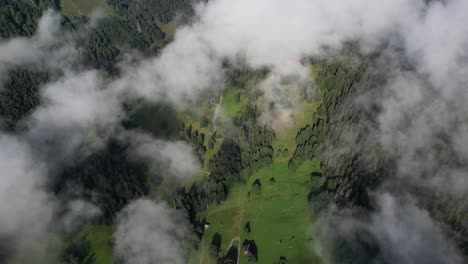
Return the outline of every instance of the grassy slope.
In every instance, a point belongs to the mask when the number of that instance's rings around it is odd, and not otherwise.
[[[230,118],[233,118],[241,114],[243,109],[245,109],[246,105],[245,94],[244,96],[243,90],[235,89],[236,88],[231,88],[224,91],[223,96],[222,108],[225,115]],[[237,93],[240,93],[240,101],[238,102],[235,98]]]
[[[274,163],[252,175],[247,184],[233,187],[227,200],[220,205],[209,208],[204,215],[211,224],[204,237],[204,248],[203,264],[216,263],[215,259],[210,259],[208,252],[209,244],[214,233],[219,232],[223,236],[222,248],[225,252],[232,238],[240,236],[242,241],[247,238],[255,240],[259,248],[259,263],[276,263],[280,256],[286,256],[289,263],[318,263],[317,259],[307,247],[309,245],[311,222],[307,199],[308,191],[315,185],[319,186],[319,182],[310,182],[309,174],[313,171],[320,171],[319,161],[307,161],[294,172],[288,170],[287,162],[294,149],[296,132],[304,126],[319,106],[317,102],[300,104],[300,109],[294,117],[293,126],[284,128],[276,132],[276,138],[274,144],[275,150],[289,148],[289,157],[275,157]],[[114,227],[104,226],[94,226],[88,231],[88,236],[96,253],[97,263],[112,263],[112,249],[109,243]],[[241,90],[241,103],[235,102],[234,95],[239,89],[225,89],[222,106],[225,120],[218,121],[218,129],[222,129],[226,121],[241,113],[244,107],[245,101],[244,91]],[[189,112],[183,111],[179,112],[177,118],[187,126],[191,125],[196,129],[206,134],[205,145],[211,135],[212,127],[200,127],[200,116],[212,112],[213,107],[206,103],[200,107],[199,111]],[[260,195],[248,199],[247,195],[253,181],[258,178],[262,181],[262,191]],[[218,149],[223,139],[219,139],[214,148],[205,154],[205,163],[202,170],[209,171],[208,162],[210,158]],[[193,252],[189,263],[199,263],[200,257],[200,252]],[[251,222],[252,232],[248,237],[243,230],[247,221]],[[201,177],[207,177],[203,172],[193,178],[186,185]],[[268,183],[271,177],[275,178],[276,184]],[[243,256],[240,263],[247,263],[247,258]],[[294,242],[290,244],[292,236],[296,237]],[[278,240],[282,240],[282,244],[277,244]]]
[[[276,131],[276,138],[273,145],[275,150],[289,148],[289,157],[275,157],[274,163],[253,174],[245,185],[240,184],[232,188],[226,201],[218,205],[213,206],[206,211],[202,217],[206,217],[211,226],[206,232],[203,239],[204,249],[202,263],[216,263],[215,259],[209,256],[208,249],[214,233],[219,232],[222,236],[222,254],[226,252],[232,238],[240,236],[242,241],[246,239],[255,239],[259,252],[259,263],[277,263],[280,256],[285,256],[289,263],[321,263],[307,245],[311,245],[311,216],[307,199],[308,193],[312,187],[317,187],[321,184],[316,177],[314,182],[310,182],[310,173],[314,171],[320,171],[319,160],[308,161],[303,164],[295,171],[289,171],[287,164],[295,145],[295,137],[299,129],[305,126],[319,106],[318,102],[311,103],[302,103],[293,119],[293,125]],[[223,109],[232,117],[242,110],[243,98],[240,104],[234,102],[234,88],[225,93],[223,101]],[[253,182],[257,178],[261,180],[262,186],[261,194],[248,197],[247,193],[249,192]],[[194,252],[191,257],[190,263],[200,263],[200,252]],[[248,236],[244,231],[244,227],[247,221],[250,221],[252,232]],[[270,184],[270,177],[275,177],[276,184]],[[240,263],[247,263],[247,258],[243,255]],[[294,242],[290,242],[294,235]]]
[[[88,228],[85,232],[89,241],[91,242],[92,251],[95,255],[97,264],[109,264],[114,263],[113,251],[111,243],[111,239],[113,234],[115,230],[115,226],[97,225],[93,225]]]
[[[163,41],[157,40],[152,44],[157,47],[162,48],[167,44],[171,42],[176,32],[177,26],[179,23],[181,17],[176,15],[172,21],[168,23],[165,24],[160,21],[157,18],[155,21],[156,26],[161,29],[166,35],[165,39]]]
[[[278,131],[276,131],[276,140],[272,143],[275,151],[275,161],[284,161],[288,160],[292,157],[296,144],[295,138],[299,130],[304,127],[308,122],[312,120],[312,116],[316,111],[320,104],[316,101],[309,103],[302,102],[298,109],[293,117],[292,124],[290,127],[285,127]],[[278,150],[284,150],[285,148],[288,149],[288,154],[286,157],[282,156],[276,156]]]
[[[198,180],[201,177],[206,177],[209,170],[209,163],[211,159],[217,152],[223,141],[222,137],[218,136],[215,144],[213,148],[208,148],[208,144],[213,132],[213,128],[211,123],[206,127],[202,127],[200,121],[203,115],[207,115],[211,118],[214,112],[215,106],[209,102],[205,102],[195,111],[179,111],[177,118],[183,123],[185,127],[189,127],[191,125],[193,129],[205,134],[205,146],[207,147],[207,151],[204,156],[204,162],[201,173],[192,179],[188,180],[187,184],[191,184],[194,180]],[[245,98],[244,91],[236,88],[230,88],[223,91],[223,97],[221,111],[216,122],[217,130],[217,135],[223,135],[227,123],[232,122],[233,118],[241,114],[245,107],[246,102]],[[235,96],[238,91],[241,95],[240,98],[240,102],[236,102]],[[218,103],[219,98],[215,97],[213,100]]]
[[[62,13],[66,16],[72,17],[74,16],[87,15],[91,14],[94,10],[99,9],[106,14],[112,13],[112,8],[108,7],[104,0],[61,0],[61,5]]]
[[[310,171],[320,171],[319,162],[315,160],[306,162],[295,172],[288,171],[287,162],[276,162],[252,175],[246,185],[239,185],[233,188],[226,201],[219,205],[209,208],[204,215],[210,224],[210,228],[206,232],[204,238],[204,254],[202,263],[216,263],[214,259],[209,257],[208,250],[210,241],[215,232],[219,232],[222,236],[222,253],[225,253],[232,238],[240,236],[242,241],[247,238],[256,240],[258,248],[259,263],[276,263],[280,256],[285,256],[290,263],[318,263],[317,259],[307,245],[310,245],[310,225],[311,221],[307,195],[311,187],[320,183],[310,181]],[[253,181],[258,178],[262,183],[262,189],[261,194],[248,196],[247,194]],[[247,221],[250,221],[252,231],[248,236],[244,231],[244,227]],[[241,263],[247,263],[247,257],[241,256]],[[272,176],[276,179],[275,183],[268,182]],[[194,263],[198,263],[196,258]],[[292,242],[293,235],[295,240]]]
[[[210,259],[208,252],[209,244],[214,233],[218,232],[222,234],[222,249],[225,253],[232,238],[240,236],[242,241],[247,238],[256,240],[259,250],[259,263],[277,263],[280,256],[285,256],[289,263],[318,263],[317,257],[309,250],[311,221],[307,195],[312,186],[320,184],[316,182],[311,182],[309,176],[312,171],[320,171],[318,160],[306,162],[294,172],[288,170],[287,163],[292,154],[295,144],[295,137],[299,129],[305,126],[318,107],[318,102],[299,104],[297,113],[293,118],[293,125],[276,132],[276,138],[273,145],[275,150],[288,148],[289,152],[288,156],[275,157],[274,163],[251,175],[246,185],[236,185],[230,192],[228,199],[220,205],[209,208],[201,217],[206,216],[211,226],[206,232],[203,241],[204,245],[203,264],[216,263],[215,259]],[[242,113],[248,100],[246,94],[249,89],[241,89],[233,87],[223,91],[222,110],[217,122],[218,134],[222,135],[227,123]],[[88,233],[88,237],[96,254],[97,263],[113,263],[112,250],[109,240],[112,236],[113,226],[92,226]],[[208,102],[204,102],[196,111],[186,111],[182,110],[177,113],[177,119],[183,122],[187,128],[191,124],[194,129],[206,134],[205,146],[212,134],[211,123],[206,127],[201,127],[200,120],[203,115],[212,115],[215,107]],[[185,183],[188,185],[201,177],[207,177],[209,159],[216,153],[223,139],[219,137],[214,148],[206,152],[202,172]],[[258,178],[262,181],[262,194],[248,198],[247,196],[253,181]],[[193,252],[189,263],[200,263],[200,252]],[[247,221],[251,223],[252,231],[250,235],[244,233],[244,226]],[[236,101],[235,96],[240,92],[240,102]],[[271,177],[275,178],[276,184],[269,183]],[[247,263],[247,258],[242,256],[241,263]],[[149,119],[142,123],[152,123]],[[294,235],[294,242],[290,242]],[[249,83],[249,88],[254,85]],[[276,243],[281,240],[281,244]]]

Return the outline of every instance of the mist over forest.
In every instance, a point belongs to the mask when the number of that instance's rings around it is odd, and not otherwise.
[[[0,2],[0,206],[0,263],[135,264],[321,263],[325,264],[462,263],[468,262],[468,56],[468,1],[464,0],[327,0],[141,0],[4,0]]]

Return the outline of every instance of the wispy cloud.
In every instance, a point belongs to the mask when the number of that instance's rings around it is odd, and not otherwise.
[[[146,264],[156,263],[169,264],[180,264],[185,263],[184,243],[187,243],[188,233],[185,221],[183,218],[163,203],[156,203],[147,199],[142,199],[134,202],[126,207],[121,213],[118,218],[117,230],[114,235],[116,255],[125,263]]]
[[[392,68],[386,86],[380,88],[387,97],[382,101],[383,112],[379,117],[381,144],[393,155],[398,158],[399,176],[412,179],[417,186],[426,186],[450,193],[464,194],[467,188],[466,175],[467,150],[464,146],[467,138],[466,116],[467,52],[465,48],[468,42],[467,22],[468,3],[463,0],[439,1],[411,1],[333,0],[329,1],[307,0],[282,1],[278,0],[215,0],[197,5],[193,23],[178,28],[173,42],[167,45],[156,58],[137,59],[137,63],[123,64],[121,75],[109,81],[97,70],[84,71],[72,66],[76,62],[77,48],[73,41],[60,27],[60,15],[49,11],[40,20],[37,33],[29,38],[17,38],[0,41],[0,79],[13,67],[33,64],[61,70],[64,75],[41,88],[41,105],[25,120],[26,130],[17,135],[1,135],[0,166],[1,187],[0,197],[13,202],[1,204],[0,215],[8,220],[0,222],[0,233],[19,238],[20,244],[36,242],[40,233],[48,232],[57,206],[56,197],[43,188],[51,171],[55,170],[58,164],[74,157],[88,140],[94,141],[120,133],[119,121],[122,114],[121,103],[130,97],[142,98],[154,102],[167,101],[184,104],[208,89],[218,89],[223,81],[223,62],[244,63],[253,68],[268,67],[280,75],[287,74],[290,65],[295,64],[305,57],[326,55],[331,51],[339,50],[348,41],[358,42],[363,53],[378,51],[383,46],[401,49],[404,56],[416,69],[412,72]],[[180,234],[167,207],[144,200],[133,203],[123,211],[116,237],[117,252],[124,253],[123,258],[134,263],[168,262],[177,263],[182,261],[182,252],[179,247]],[[371,216],[371,231],[377,239],[393,245],[398,252],[385,253],[397,260],[417,260],[415,254],[428,254],[427,250],[414,245],[414,239],[427,240],[441,249],[442,235],[437,232],[430,237],[421,234],[436,226],[422,209],[413,204],[401,204],[394,202],[393,198],[386,197],[376,199],[382,207]],[[134,141],[135,152],[149,161],[167,161],[167,172],[181,178],[190,175],[198,166],[193,160],[188,146],[179,142],[166,142],[145,138]],[[414,252],[398,251],[400,238],[391,236],[393,232],[397,236],[401,233],[415,234],[409,246],[416,248]],[[383,220],[402,222],[403,231],[382,229],[394,225]],[[434,259],[457,261],[456,255],[446,255],[442,258],[432,255]],[[420,228],[413,228],[412,218],[421,220]],[[146,240],[134,236],[147,233]],[[31,224],[28,219],[41,219]]]

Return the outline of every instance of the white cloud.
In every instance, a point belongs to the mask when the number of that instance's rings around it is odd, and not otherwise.
[[[203,90],[219,88],[223,75],[222,60],[245,63],[253,67],[271,66],[276,73],[288,72],[288,65],[294,64],[304,57],[324,54],[324,48],[340,49],[346,41],[359,41],[364,52],[374,51],[385,42],[403,48],[411,63],[415,63],[417,74],[402,74],[399,70],[386,88],[391,94],[383,101],[384,111],[379,120],[383,131],[382,140],[388,150],[398,156],[400,172],[403,176],[414,174],[417,184],[437,187],[444,183],[446,190],[463,193],[467,191],[466,167],[441,163],[440,155],[451,157],[434,149],[440,142],[436,140],[440,132],[447,133],[460,161],[468,161],[465,148],[468,131],[464,125],[468,111],[465,103],[468,95],[466,91],[468,62],[466,47],[468,42],[467,21],[468,4],[465,0],[432,1],[427,6],[423,0],[408,1],[342,0],[321,1],[317,0],[214,0],[197,6],[195,23],[179,28],[173,40],[156,58],[150,58],[133,65],[126,65],[121,77],[109,83],[102,80],[98,71],[71,72],[70,67],[77,53],[75,46],[60,28],[60,16],[48,11],[41,20],[36,34],[29,38],[17,38],[0,41],[0,75],[15,66],[33,64],[64,70],[64,76],[44,86],[41,98],[43,104],[26,120],[27,130],[18,137],[1,136],[0,165],[3,169],[0,197],[11,202],[0,207],[0,214],[5,220],[0,227],[5,234],[17,234],[20,239],[25,234],[35,235],[47,229],[56,206],[53,196],[42,189],[47,172],[56,160],[73,157],[93,131],[103,127],[112,129],[121,115],[120,103],[129,95],[140,97],[156,102],[163,100],[180,103],[198,96]],[[131,204],[122,214],[116,237],[116,248],[126,260],[135,263],[178,263],[182,261],[179,240],[181,235],[167,207],[144,200]],[[136,152],[150,160],[165,161],[169,172],[181,178],[191,174],[198,167],[188,146],[179,142],[167,142],[148,140],[136,146]],[[407,225],[400,209],[425,223],[427,216],[414,206],[393,208],[393,202],[382,202],[382,215],[388,209],[392,213],[384,218],[376,216],[376,222],[395,219]],[[398,245],[400,239],[390,236],[387,231],[371,230],[381,239]],[[404,231],[419,236],[421,230],[410,227]],[[30,219],[42,219],[35,223],[30,223]],[[413,257],[415,253],[407,252],[407,257]]]
[[[398,198],[382,189],[373,197],[377,208],[370,215],[364,216],[354,211],[354,213],[343,211],[337,211],[336,208],[331,208],[326,215],[317,220],[316,227],[315,251],[321,256],[326,263],[340,263],[340,261],[347,261],[351,258],[359,263],[428,263],[441,264],[448,263],[459,264],[464,263],[456,248],[445,236],[442,226],[432,220],[428,212],[418,207],[410,198]],[[343,256],[343,251],[348,250]]]
[[[117,124],[122,115],[120,101],[117,94],[109,89],[104,89],[103,82],[97,71],[86,71],[81,73],[66,72],[64,76],[54,82],[45,85],[42,89],[41,99],[42,103],[26,120],[27,130],[22,134],[38,152],[47,153],[53,157],[65,160],[74,156],[76,151],[84,144],[87,139],[96,140],[107,135],[107,130],[111,131]]]
[[[184,245],[187,231],[184,220],[164,204],[158,204],[146,199],[141,199],[135,201],[124,208],[118,218],[118,222],[117,229],[114,235],[115,243],[115,251],[117,256],[126,263],[139,264],[150,264],[154,263],[169,264],[180,264],[185,263],[184,254]]]
[[[0,213],[1,217],[0,226],[0,236],[9,238],[11,237],[13,241],[12,247],[15,251],[23,253],[29,251],[30,255],[43,254],[47,243],[41,244],[35,243],[40,239],[51,240],[51,230],[49,225],[53,218],[53,213],[57,206],[57,201],[44,188],[48,167],[33,156],[27,144],[19,139],[11,136],[4,135],[0,135],[0,145],[2,146],[0,150],[0,198],[3,202],[0,205]]]
[[[36,33],[30,37],[20,37],[4,40],[0,40],[0,76],[2,77],[9,70],[18,66],[34,66],[47,67],[53,69],[62,69],[69,66],[75,60],[78,53],[77,49],[74,44],[72,36],[64,32],[61,26],[61,22],[62,18],[60,14],[50,10],[45,12],[38,22],[38,28]]]
[[[149,165],[149,169],[161,175],[158,176],[168,176],[182,179],[193,176],[200,169],[200,165],[192,147],[188,143],[180,141],[168,141],[155,139],[148,135],[141,133],[127,133],[126,137],[131,145],[131,153],[136,156],[140,160],[145,160]]]

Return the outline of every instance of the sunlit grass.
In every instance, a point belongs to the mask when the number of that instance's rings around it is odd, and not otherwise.
[[[63,0],[59,3],[61,3],[61,9],[63,14],[70,17],[77,16],[83,16],[90,15],[94,11],[98,9],[105,14],[108,15],[112,14],[113,12],[112,8],[108,6],[104,0]]]
[[[310,189],[320,184],[319,180],[310,181],[310,173],[314,171],[320,171],[319,161],[305,161],[295,172],[288,171],[287,162],[277,162],[266,167],[253,174],[245,185],[238,185],[232,188],[227,199],[219,205],[210,207],[203,215],[210,224],[210,228],[204,234],[204,254],[202,263],[215,263],[214,259],[209,257],[208,250],[212,236],[217,232],[222,235],[222,254],[226,252],[231,239],[238,236],[243,240],[247,238],[255,240],[258,247],[258,263],[277,263],[281,255],[285,256],[290,263],[319,263],[318,259],[309,248],[312,239],[310,231],[311,217],[307,196]],[[247,196],[253,182],[257,177],[262,182],[261,194]],[[248,236],[244,231],[244,227],[247,221],[250,221],[252,231]],[[246,257],[242,256],[241,263],[248,263]],[[270,182],[271,177],[275,178],[275,183]]]

